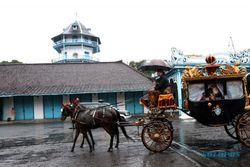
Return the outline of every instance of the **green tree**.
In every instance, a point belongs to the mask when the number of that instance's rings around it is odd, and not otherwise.
[[[23,63],[17,60],[13,59],[13,60],[9,62],[10,61],[5,61],[5,60],[1,62],[0,63],[1,64],[21,64]]]
[[[20,62],[17,60],[13,59],[10,63],[21,64],[23,63],[21,62]]]
[[[129,62],[129,66],[130,66],[138,70],[139,70],[139,69],[141,66],[145,61],[146,60],[142,60],[138,62],[132,61]]]
[[[7,61],[2,61],[1,64],[9,64],[9,62]]]
[[[136,69],[137,70],[138,70],[143,73],[149,77],[150,77],[153,75],[151,74],[155,72],[149,71],[144,71],[140,70],[140,68],[146,60],[142,60],[138,62],[132,61],[129,62],[129,66]]]

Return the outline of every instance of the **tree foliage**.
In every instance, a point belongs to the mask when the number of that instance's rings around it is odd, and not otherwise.
[[[21,64],[23,63],[17,60],[13,59],[13,60],[9,62],[10,61],[5,61],[5,60],[1,62],[0,63],[1,64]]]
[[[153,75],[151,74],[155,72],[149,71],[144,71],[140,70],[140,68],[146,60],[142,60],[138,62],[134,61],[130,61],[129,64],[130,67],[135,68],[135,69],[140,71],[149,77],[150,77]]]
[[[138,62],[132,61],[129,62],[129,66],[130,66],[138,70],[139,70],[139,69],[141,66],[145,61],[146,60],[142,60]]]

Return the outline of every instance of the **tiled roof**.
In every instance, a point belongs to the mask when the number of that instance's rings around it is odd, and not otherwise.
[[[75,22],[71,24],[66,28],[64,30],[63,34],[84,34],[90,36],[96,36],[89,32],[89,31],[81,22],[77,21],[75,21]],[[77,26],[77,29],[74,30],[74,26]]]
[[[0,96],[10,96],[33,95],[46,95],[84,93],[118,92],[137,91],[147,91],[151,86],[151,81],[147,77],[120,61],[118,62],[108,62],[88,63],[66,64],[22,64],[0,65]]]
[[[87,36],[94,41],[97,41],[99,45],[100,44],[101,44],[100,38],[92,34],[81,22],[77,21],[75,21],[75,22],[71,24],[62,31],[64,32],[52,38],[53,41],[55,42],[59,40],[62,40],[63,37],[61,36],[67,36],[78,35],[82,35]],[[76,27],[75,29],[73,28]]]

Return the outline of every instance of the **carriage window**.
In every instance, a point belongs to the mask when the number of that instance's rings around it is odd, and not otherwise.
[[[229,81],[225,84],[227,84],[227,96],[224,98],[229,99],[235,99],[242,98],[243,96],[243,85],[241,81]]]
[[[195,83],[197,84],[192,84],[188,85],[189,99],[189,100],[194,101],[200,101],[204,95],[205,93],[205,87],[203,83]]]

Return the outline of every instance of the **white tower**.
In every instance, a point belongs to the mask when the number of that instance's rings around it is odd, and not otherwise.
[[[75,23],[70,24],[67,28],[63,29],[63,33],[60,34],[52,38],[52,39],[54,43],[54,48],[59,54],[59,59],[53,60],[51,61],[54,63],[63,63],[82,62],[93,62],[98,60],[98,58],[94,56],[94,54],[100,52],[100,50],[99,46],[101,43],[100,38],[90,33],[90,29],[88,29],[81,23],[78,21],[73,22]]]

